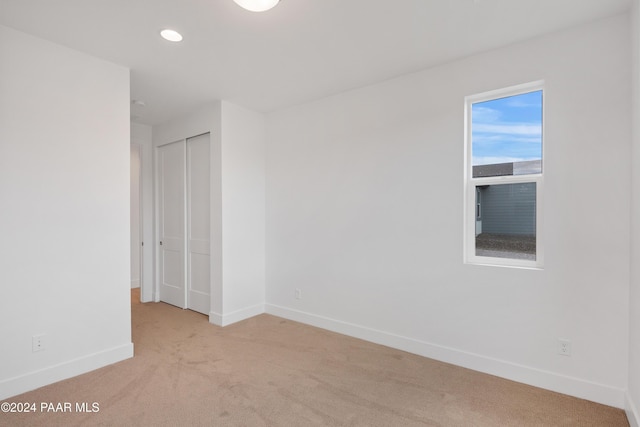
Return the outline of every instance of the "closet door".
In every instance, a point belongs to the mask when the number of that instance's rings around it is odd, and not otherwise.
[[[187,139],[187,213],[188,217],[187,226],[187,248],[188,252],[187,261],[187,307],[193,310],[208,315],[210,311],[210,167],[209,155],[210,149],[209,134],[206,134]]]
[[[182,308],[187,308],[185,284],[185,257],[186,217],[185,213],[186,179],[185,142],[181,141],[158,147],[159,209],[159,285],[160,300]]]

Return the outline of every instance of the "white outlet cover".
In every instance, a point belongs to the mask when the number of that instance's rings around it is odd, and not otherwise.
[[[559,339],[558,342],[558,354],[565,356],[570,356],[571,354],[571,341],[564,339]]]
[[[41,351],[45,349],[45,335],[34,335],[32,338],[32,351],[35,352]]]

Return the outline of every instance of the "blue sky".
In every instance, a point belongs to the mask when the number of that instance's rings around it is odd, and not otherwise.
[[[473,165],[492,164],[541,159],[542,149],[542,90],[528,93],[472,104],[472,147]]]

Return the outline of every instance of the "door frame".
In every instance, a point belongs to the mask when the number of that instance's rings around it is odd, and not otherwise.
[[[143,231],[144,227],[143,220],[144,220],[143,209],[143,199],[142,194],[143,188],[142,181],[143,177],[142,172],[142,165],[143,145],[137,142],[132,141],[129,147],[137,149],[138,159],[138,175],[136,178],[137,182],[138,204],[138,245],[137,249],[138,253],[138,287],[142,292],[142,287],[144,271],[143,265],[144,257],[143,247],[144,241],[144,235]],[[131,278],[131,285],[133,285],[133,278]],[[130,231],[132,235],[133,230]]]
[[[139,197],[140,229],[140,298],[141,302],[149,302],[154,300],[154,282],[153,278],[155,273],[154,268],[154,237],[153,225],[154,221],[153,182],[153,152],[150,132],[148,136],[142,132],[132,132],[130,145],[135,145],[139,147],[140,163]]]

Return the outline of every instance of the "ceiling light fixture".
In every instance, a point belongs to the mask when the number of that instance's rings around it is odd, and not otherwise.
[[[181,34],[174,30],[169,29],[165,29],[160,32],[160,33],[163,38],[169,41],[174,42],[178,42],[182,41],[183,38]]]
[[[268,10],[274,7],[278,4],[280,0],[234,0],[235,3],[247,10],[254,12],[260,12]]]

